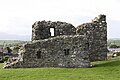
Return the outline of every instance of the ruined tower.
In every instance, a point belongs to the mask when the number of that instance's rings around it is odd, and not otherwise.
[[[89,23],[85,23],[75,28],[73,25],[65,22],[56,21],[58,22],[44,21],[39,21],[35,22],[32,26],[32,40],[31,42],[24,45],[21,49],[19,53],[19,56],[17,60],[12,62],[9,62],[9,64],[5,64],[4,68],[14,67],[12,68],[23,67],[77,67],[90,67],[90,63],[91,61],[106,60],[107,56],[107,29],[106,16],[104,15],[99,15],[99,16],[92,20],[93,21]]]
[[[86,35],[88,39],[89,43],[88,42],[89,46],[89,50],[90,54],[89,57],[90,55],[90,61],[91,61],[106,60],[107,56],[107,29],[106,16],[104,15],[99,15],[99,16],[94,18],[92,21],[93,22],[88,23],[84,23],[84,24],[78,26],[76,31],[78,35]]]
[[[32,26],[32,41],[37,40],[47,39],[51,37],[54,37],[62,35],[75,35],[76,33],[76,28],[71,24],[64,22],[56,21],[58,22],[44,21],[39,21],[35,22]]]

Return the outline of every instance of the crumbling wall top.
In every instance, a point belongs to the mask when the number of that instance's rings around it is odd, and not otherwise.
[[[48,39],[50,37],[58,36],[63,35],[75,35],[76,33],[76,29],[72,24],[64,22],[56,21],[58,22],[44,21],[39,21],[35,22],[32,26],[32,41],[35,40]]]
[[[106,15],[102,14],[98,15],[98,17],[96,17],[91,21],[94,22],[102,22],[106,21]]]

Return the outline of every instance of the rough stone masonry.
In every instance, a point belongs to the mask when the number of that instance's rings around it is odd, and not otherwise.
[[[31,42],[26,44],[20,49],[18,59],[10,61],[7,61],[4,66],[4,68],[23,68],[42,67],[66,67],[70,68],[70,67],[74,68],[85,67],[90,67],[90,63],[91,61],[106,60],[107,56],[107,29],[106,16],[104,15],[99,15],[99,16],[92,20],[93,21],[89,23],[85,23],[75,28],[73,25],[65,22],[56,21],[58,22],[44,21],[39,21],[35,22],[32,26],[32,40]]]

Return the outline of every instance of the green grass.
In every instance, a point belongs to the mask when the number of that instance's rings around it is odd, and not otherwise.
[[[120,80],[120,59],[116,59],[118,60],[115,60],[103,61],[91,63],[95,66],[92,68],[25,68],[9,69],[2,69],[3,64],[0,64],[0,80]]]
[[[4,45],[8,46],[9,45],[13,45],[11,46],[18,44],[22,44],[30,41],[26,41],[14,40],[0,40],[0,45],[1,49]]]
[[[116,44],[114,45],[120,46],[120,39],[108,39],[107,41],[107,45],[110,46],[112,44]]]

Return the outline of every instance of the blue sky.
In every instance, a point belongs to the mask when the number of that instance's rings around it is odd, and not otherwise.
[[[16,39],[20,39],[23,40],[22,36],[25,37],[25,36],[29,38],[25,38],[26,40],[30,40],[31,32],[31,25],[36,21],[46,20],[57,21],[61,21],[71,23],[75,26],[77,26],[81,24],[86,22],[90,22],[93,18],[100,14],[104,14],[107,16],[108,30],[108,38],[120,38],[120,26],[119,28],[120,22],[120,0],[0,0],[0,33],[3,33],[1,34],[0,35],[0,39],[11,39],[14,37],[8,37],[9,35],[16,36]],[[20,36],[22,37],[19,37]],[[15,37],[14,38],[15,40]]]

